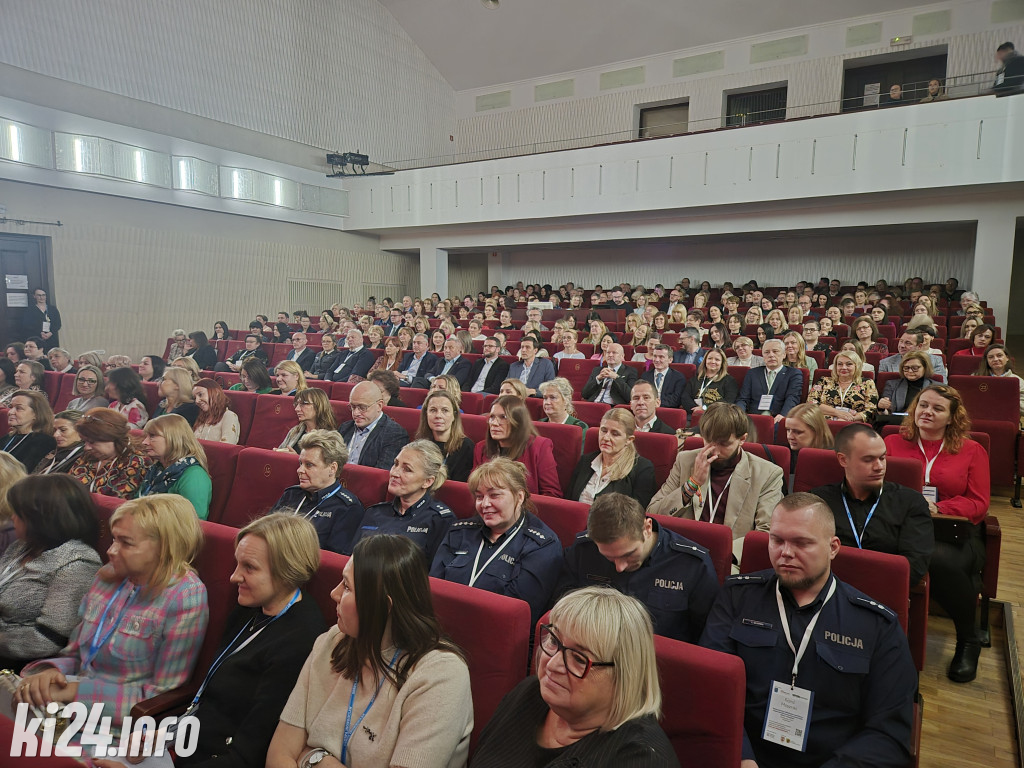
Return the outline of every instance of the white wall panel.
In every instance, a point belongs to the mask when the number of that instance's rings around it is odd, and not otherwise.
[[[63,227],[0,225],[1,232],[52,237],[53,297],[63,316],[62,343],[75,353],[96,347],[133,356],[162,351],[170,330],[179,327],[210,332],[214,320],[226,320],[231,328],[245,328],[255,314],[300,308],[318,312],[325,307],[289,307],[288,278],[340,281],[345,289],[336,299],[347,305],[363,300],[362,283],[391,283],[414,291],[420,282],[417,258],[379,251],[377,238],[305,226],[281,223],[85,193],[0,181],[0,198],[18,218],[62,221]]]
[[[0,30],[0,61],[23,69],[320,148],[369,153],[374,161],[436,155],[449,149],[454,92],[390,14],[376,0],[245,0],[178,0],[174,2],[146,0],[4,0]]]
[[[941,281],[956,275],[965,289],[971,278],[974,256],[974,233],[969,227],[934,232],[853,234],[814,236],[702,240],[657,244],[629,244],[601,247],[509,252],[504,285],[519,280],[559,285],[570,280],[581,286],[608,285],[624,281],[652,287],[659,282],[669,286],[688,276],[694,284],[706,279],[716,285],[728,280],[738,285],[755,278],[761,285],[789,285],[827,275],[845,282],[882,279],[900,283],[907,277],[920,275],[927,281]],[[486,259],[480,256],[479,262],[486,266]]]

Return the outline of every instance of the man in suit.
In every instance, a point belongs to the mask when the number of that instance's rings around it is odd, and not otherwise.
[[[526,387],[529,396],[538,396],[538,388],[542,383],[555,378],[554,366],[549,359],[537,357],[537,347],[535,338],[527,336],[520,341],[519,360],[510,366],[507,378],[516,378],[523,382]]]
[[[685,377],[681,372],[674,370],[669,367],[672,360],[672,349],[668,345],[658,344],[647,354],[652,363],[652,367],[643,373],[641,378],[652,383],[655,387],[662,407],[679,408],[686,381]]]
[[[633,385],[630,400],[630,408],[636,420],[636,431],[666,434],[675,434],[675,430],[656,416],[656,410],[660,403],[655,385],[646,379],[637,379]]]
[[[763,370],[758,370],[745,376],[736,404],[748,413],[771,415],[776,423],[782,421],[787,413],[800,402],[803,380],[801,369],[782,366],[784,346],[780,339],[770,339],[763,344],[762,355],[764,362]]]
[[[347,463],[389,470],[401,449],[410,442],[408,433],[396,422],[383,413],[383,395],[381,390],[374,382],[365,381],[355,385],[350,394],[349,403],[353,418],[340,426],[339,431],[349,450]]]
[[[623,363],[624,351],[622,345],[613,342],[605,353],[605,367],[593,369],[581,393],[583,399],[595,402],[604,402],[613,405],[629,403],[631,389],[638,376],[636,370]]]
[[[461,356],[464,350],[462,342],[455,336],[446,340],[443,347],[443,362],[439,362],[439,366],[435,375],[430,377],[431,380],[440,375],[452,375],[459,381],[460,389],[464,387],[470,373],[471,363]]]
[[[473,363],[465,382],[461,390],[485,394],[497,394],[502,381],[508,377],[509,369],[509,364],[499,357],[500,346],[498,341],[492,337],[488,337],[483,340],[482,345],[483,356]]]
[[[783,470],[772,463],[741,450],[747,436],[747,415],[741,407],[722,402],[710,405],[699,424],[704,447],[679,453],[667,480],[648,505],[647,514],[664,514],[726,525],[732,529],[734,562],[738,565],[742,550],[744,536],[751,530],[768,530],[773,509],[783,496]]]
[[[353,329],[346,334],[347,351],[340,351],[337,359],[339,363],[335,369],[327,373],[324,379],[339,382],[347,382],[351,376],[357,376],[365,378],[374,361],[374,355],[363,346],[363,336],[361,330]]]
[[[424,388],[429,388],[429,382],[428,377],[433,376],[439,365],[439,358],[429,351],[429,337],[425,334],[421,333],[415,335],[412,341],[412,351],[406,353],[399,367],[398,377],[402,385]]]
[[[687,326],[683,328],[680,334],[680,349],[674,352],[673,359],[674,363],[692,364],[698,367],[703,359],[705,351],[700,345],[701,333],[699,329]]]
[[[316,355],[315,351],[307,346],[307,336],[303,331],[293,333],[291,340],[293,350],[286,356],[285,360],[293,361],[297,363],[304,372],[310,372]]]
[[[925,344],[924,336],[920,328],[908,330],[903,333],[897,343],[897,353],[880,360],[878,367],[878,372],[899,372],[903,356],[912,351],[921,351],[928,354],[933,369],[933,373],[948,381],[948,376],[941,355],[933,353]]]
[[[266,351],[262,349],[262,337],[254,333],[250,333],[245,338],[245,347],[234,354],[225,362],[216,364],[214,370],[219,371],[229,371],[236,372],[240,371],[242,363],[250,357],[254,357],[262,361],[265,366],[268,362],[268,357]]]
[[[396,334],[399,328],[403,327],[403,315],[400,308],[394,307],[390,309],[388,320],[382,326],[386,336],[392,336]]]

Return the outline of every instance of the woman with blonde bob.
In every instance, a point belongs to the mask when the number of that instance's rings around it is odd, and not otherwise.
[[[142,497],[157,493],[179,494],[191,503],[200,519],[207,520],[212,492],[212,484],[205,452],[187,421],[177,414],[168,414],[149,420],[144,428],[143,447],[153,461],[140,486],[138,495]]]
[[[473,768],[502,768],[520,766],[586,765],[590,768],[641,765],[657,768],[679,766],[678,758],[658,722],[662,701],[650,617],[642,603],[611,588],[587,587],[569,593],[556,603],[541,631],[535,676],[528,677],[507,694],[483,731],[474,754]],[[523,755],[543,756],[524,763]]]
[[[274,368],[274,378],[278,388],[271,390],[271,394],[294,395],[308,388],[304,373],[296,361],[283,361]]]
[[[868,422],[872,421],[878,406],[878,393],[873,380],[862,378],[860,357],[851,352],[839,351],[833,359],[830,376],[815,383],[809,392],[807,402],[818,405],[827,419]]]
[[[525,402],[528,395],[527,389],[524,383],[520,380],[516,378],[510,378],[502,381],[499,390],[499,395],[505,395],[517,397]]]
[[[171,367],[166,369],[163,377],[159,385],[159,393],[162,398],[152,417],[173,413],[185,417],[190,427],[194,425],[199,414],[199,409],[194,400],[193,389],[194,383],[189,372],[179,367]]]
[[[99,571],[82,604],[82,619],[60,656],[34,662],[23,670],[23,682],[13,696],[15,703],[26,702],[43,708],[52,701],[62,703],[77,701],[91,711],[94,704],[102,707],[102,717],[111,717],[115,739],[122,722],[135,704],[182,685],[191,677],[208,624],[207,590],[191,566],[202,545],[203,535],[193,508],[184,498],[170,494],[158,494],[126,502],[115,510],[110,519],[112,542],[107,551],[109,562]],[[110,627],[110,613],[116,618],[114,626],[122,628],[114,642],[105,642],[93,651],[94,639]],[[69,675],[79,675],[77,681],[68,681]]]
[[[583,454],[571,477],[567,498],[591,504],[597,496],[607,493],[620,493],[635,499],[645,508],[655,493],[654,463],[638,454],[635,445],[636,422],[632,412],[623,408],[614,408],[605,413],[599,426],[598,451]]]

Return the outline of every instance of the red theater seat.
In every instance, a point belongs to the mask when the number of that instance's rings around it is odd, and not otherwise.
[[[687,538],[708,550],[720,583],[732,573],[732,531],[727,526],[683,518],[661,515],[649,515],[660,525]]]
[[[66,409],[68,404],[75,396],[73,393],[75,379],[77,374],[69,374],[63,376],[60,383],[60,388],[52,410],[56,413]]]
[[[582,454],[583,432],[579,427],[569,424],[555,424],[535,421],[534,426],[539,434],[552,440],[554,449],[554,457],[563,494],[567,489],[574,469]]]
[[[574,391],[574,400],[582,399],[580,394],[589,377],[592,370],[599,365],[598,361],[586,359],[561,359],[558,365],[558,376],[568,379]]]
[[[476,515],[474,498],[469,491],[467,483],[455,481],[446,481],[433,495],[437,499],[447,505],[458,519],[468,519]]]
[[[844,477],[844,472],[834,451],[830,449],[805,448],[800,450],[797,457],[794,484],[794,492],[808,492],[819,486],[841,482]],[[887,458],[886,480],[898,483],[920,492],[923,487],[923,467],[921,462],[914,459],[891,457]]]
[[[207,457],[209,472],[212,483],[212,493],[208,518],[210,522],[220,522],[224,511],[226,507],[236,472],[238,456],[245,446],[200,440]]]
[[[252,424],[246,443],[247,447],[272,449],[280,445],[287,434],[298,423],[294,405],[294,397],[283,395],[267,395],[258,395],[254,412]]]
[[[234,481],[232,485],[227,504],[221,518],[222,523],[235,527],[242,527],[254,518],[267,513],[279,499],[285,489],[297,482],[298,455],[293,452],[283,452],[247,447],[239,453]]]
[[[584,422],[590,427],[597,427],[606,412],[610,409],[610,405],[606,403],[598,403],[582,400],[573,400],[572,404],[576,417]]]
[[[576,501],[564,499],[556,499],[549,497],[538,495],[532,497],[537,510],[537,516],[554,531],[558,537],[563,548],[571,546],[575,540],[577,534],[586,530],[589,511],[589,505]]]
[[[258,394],[246,391],[224,389],[225,394],[230,402],[230,409],[238,416],[240,429],[239,444],[245,444],[252,426]]]
[[[634,436],[636,449],[639,454],[653,463],[655,471],[655,488],[659,488],[665,481],[670,473],[676,458],[678,441],[675,436],[665,434],[636,432]],[[586,434],[583,447],[583,453],[590,453],[598,450],[598,429],[589,429]]]
[[[382,469],[352,464],[346,464],[342,471],[341,480],[342,485],[355,495],[365,508],[388,499],[387,488],[389,480],[389,471]]]
[[[385,406],[382,411],[390,418],[397,422],[408,434],[411,440],[416,433],[419,427],[421,411],[415,408],[407,407],[401,407]]]

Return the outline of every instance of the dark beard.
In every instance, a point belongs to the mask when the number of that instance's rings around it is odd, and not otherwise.
[[[716,459],[711,465],[711,468],[715,470],[720,470],[728,467],[731,462],[737,457],[741,450],[742,445],[739,445],[730,457]]]

